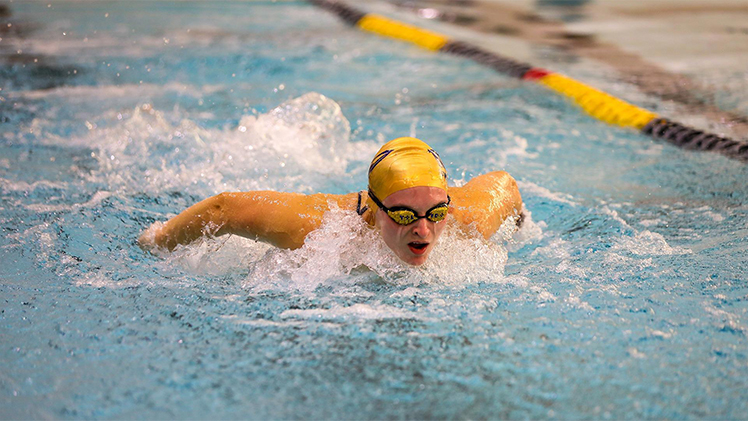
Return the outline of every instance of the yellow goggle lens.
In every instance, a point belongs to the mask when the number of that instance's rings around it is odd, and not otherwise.
[[[445,219],[448,213],[448,206],[444,205],[432,209],[427,215],[427,219],[433,222],[439,222]]]
[[[395,210],[388,210],[387,213],[389,217],[399,225],[408,225],[423,217],[418,217],[414,211],[407,209],[399,209]],[[444,220],[448,213],[448,205],[438,205],[428,211],[424,217],[432,222],[440,222]]]
[[[389,211],[388,214],[395,222],[401,225],[408,225],[414,222],[417,218],[414,212],[407,210],[397,210],[393,211]]]

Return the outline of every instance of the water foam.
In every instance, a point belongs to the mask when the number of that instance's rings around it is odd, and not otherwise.
[[[229,274],[233,272],[245,270],[254,262],[262,258],[272,247],[267,244],[235,236],[215,237],[204,237],[188,245],[178,246],[173,252],[166,252],[156,249],[157,254],[165,259],[162,263],[164,269],[178,267],[192,274],[219,276]]]
[[[396,307],[385,305],[371,305],[358,303],[347,307],[337,307],[330,309],[299,309],[287,310],[281,313],[280,317],[284,319],[311,319],[316,320],[345,321],[351,318],[367,320],[400,319],[416,319],[420,318],[416,313],[404,311]]]
[[[546,226],[544,221],[535,222],[532,217],[532,213],[523,202],[521,214],[523,218],[520,229],[517,229],[517,222],[520,216],[511,216],[505,220],[497,231],[491,238],[491,241],[500,244],[505,244],[509,252],[513,252],[518,250],[527,245],[540,241],[543,236],[543,230]]]
[[[474,236],[467,236],[451,225],[446,228],[426,264],[416,267],[405,264],[387,247],[376,230],[365,223],[355,212],[333,208],[326,216],[322,226],[308,236],[303,247],[297,250],[284,250],[272,249],[252,266],[252,272],[244,283],[246,287],[258,290],[275,288],[311,291],[320,286],[350,286],[362,282],[386,282],[394,285],[415,286],[424,284],[449,285],[463,285],[478,282],[502,282],[507,258],[507,250],[503,245]]]

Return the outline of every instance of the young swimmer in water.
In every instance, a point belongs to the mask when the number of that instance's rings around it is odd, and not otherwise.
[[[473,178],[464,187],[447,187],[447,172],[437,153],[425,143],[415,138],[401,137],[386,143],[375,156],[369,168],[368,191],[343,195],[323,194],[309,195],[268,191],[223,193],[199,202],[163,224],[155,223],[141,235],[138,241],[141,247],[148,250],[158,247],[173,250],[178,244],[186,244],[206,235],[234,234],[268,243],[277,247],[294,249],[302,246],[307,235],[322,224],[324,214],[334,205],[342,209],[354,210],[370,225],[378,229],[386,245],[404,262],[416,266],[425,263],[450,218],[467,231],[472,227],[486,239],[495,233],[508,216],[521,216],[522,201],[515,180],[503,171],[493,172]]]

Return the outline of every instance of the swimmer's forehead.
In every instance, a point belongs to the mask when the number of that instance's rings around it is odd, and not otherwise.
[[[394,193],[385,200],[385,205],[390,208],[395,207],[406,207],[415,210],[419,210],[419,208],[424,208],[421,210],[427,210],[437,205],[446,203],[448,199],[448,191],[435,187],[429,187],[419,186],[402,190]]]

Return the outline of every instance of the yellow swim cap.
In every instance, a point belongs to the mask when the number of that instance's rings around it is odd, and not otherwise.
[[[429,145],[418,139],[410,137],[402,137],[390,141],[381,147],[372,161],[369,170],[369,189],[376,195],[379,200],[383,201],[390,195],[398,191],[419,186],[436,187],[447,190],[447,175],[446,170],[439,156]],[[370,207],[374,204],[369,201]]]

